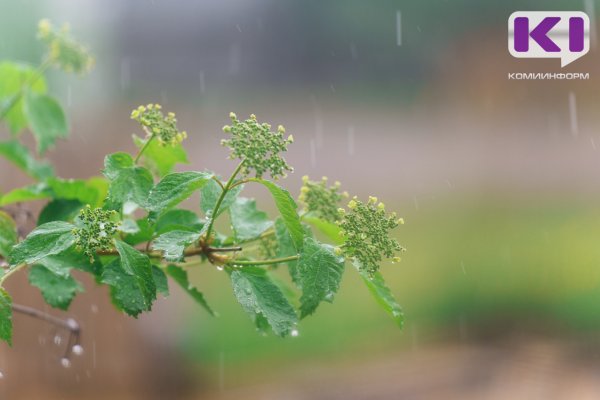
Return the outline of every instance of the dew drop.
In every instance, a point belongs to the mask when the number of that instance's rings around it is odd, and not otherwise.
[[[62,367],[65,368],[69,368],[71,366],[71,362],[68,358],[64,357],[65,358],[62,358],[60,362]]]
[[[84,350],[82,346],[80,345],[75,345],[72,347],[72,351],[74,354],[79,356],[83,354]]]

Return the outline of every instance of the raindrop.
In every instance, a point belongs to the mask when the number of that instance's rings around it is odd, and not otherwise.
[[[122,58],[121,62],[120,71],[120,82],[121,90],[123,90],[129,87],[131,74],[130,62],[129,58],[124,57],[126,58]]]
[[[58,346],[62,343],[62,339],[61,336],[57,335],[55,335],[54,338],[54,344]]]
[[[67,90],[67,106],[69,109],[72,105],[72,89],[71,85],[68,85]]]
[[[238,75],[241,69],[241,46],[237,43],[235,43],[230,46],[229,53],[229,74],[234,75]]]
[[[357,60],[358,58],[358,51],[356,46],[355,43],[350,43],[350,53],[353,60]]]
[[[4,373],[0,371],[0,379],[3,379],[4,377]]]
[[[578,128],[577,111],[576,98],[574,93],[573,92],[569,92],[568,103],[569,101],[569,108],[570,122],[571,132],[574,137],[578,136],[579,132]]]
[[[349,125],[347,131],[347,147],[348,155],[351,155],[350,156],[354,155],[355,149],[355,143],[354,139],[355,135],[355,129],[353,125]]]
[[[83,354],[84,350],[82,346],[80,345],[75,345],[72,347],[72,351],[74,354],[79,356]]]
[[[463,274],[467,275],[466,274],[466,271],[464,261],[461,260],[460,264]]]
[[[64,357],[63,357],[60,362],[62,367],[65,368],[69,368],[71,366],[71,362],[68,358]]]
[[[396,40],[397,46],[401,46],[402,44],[402,20],[401,11],[397,9],[396,14]]]
[[[205,72],[203,71],[199,71],[200,90],[201,93],[204,93],[206,89],[205,80]]]
[[[596,46],[597,36],[597,32],[595,16],[596,16],[595,11],[595,5],[593,0],[584,0],[584,7],[585,13],[589,16],[590,22],[590,36],[591,46],[595,51]]]
[[[299,332],[298,329],[295,328],[291,330],[290,335],[293,337],[297,337],[299,336]]]
[[[316,150],[316,144],[314,139],[310,139],[309,143],[310,147],[310,156],[311,166],[314,168],[316,168],[317,163]]]
[[[216,267],[218,271],[223,271],[224,269],[225,268],[221,265],[219,265]]]

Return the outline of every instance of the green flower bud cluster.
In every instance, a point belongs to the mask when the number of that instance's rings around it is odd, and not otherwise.
[[[177,120],[174,113],[170,112],[165,117],[162,112],[162,106],[159,104],[149,104],[145,106],[141,105],[132,111],[131,118],[137,121],[146,131],[148,135],[148,140],[152,137],[156,138],[161,145],[165,146],[167,145],[174,146],[180,143],[188,137],[186,131],[178,131],[176,124]]]
[[[376,197],[370,197],[366,204],[354,197],[348,204],[349,211],[339,208],[341,219],[339,223],[345,242],[339,249],[339,253],[355,259],[360,265],[361,270],[365,271],[371,276],[379,270],[379,265],[384,257],[390,259],[394,262],[399,262],[400,258],[396,254],[405,250],[396,239],[390,237],[390,231],[399,225],[404,223],[403,219],[398,219],[395,213],[386,216],[384,203],[378,203]]]
[[[281,124],[275,132],[271,132],[271,125],[264,123],[258,123],[256,117],[253,113],[248,120],[240,121],[234,113],[230,113],[232,124],[224,126],[223,131],[231,134],[231,138],[222,140],[221,144],[231,149],[230,159],[239,159],[244,161],[241,172],[243,176],[248,176],[253,169],[257,178],[261,178],[267,171],[273,179],[286,176],[286,171],[294,171],[286,162],[285,159],[281,157],[280,153],[287,151],[287,146],[294,141],[292,135],[284,139],[285,129]]]
[[[340,183],[336,181],[333,186],[327,187],[327,177],[323,177],[320,182],[311,181],[307,175],[302,178],[303,184],[298,200],[303,204],[305,212],[310,212],[323,219],[332,222],[338,221],[341,217],[338,211],[339,202],[344,198],[348,196],[347,192],[339,193]]]
[[[88,205],[79,212],[78,219],[78,227],[73,230],[73,233],[76,237],[76,246],[80,249],[88,256],[93,259],[95,252],[99,250],[109,250],[113,246],[112,241],[113,237],[117,231],[118,223],[112,221],[117,214],[116,211],[107,211],[100,208],[93,209]]]
[[[50,62],[56,65],[66,72],[74,72],[79,74],[83,74],[90,71],[94,64],[94,59],[89,52],[84,46],[73,39],[69,34],[69,26],[65,24],[59,29],[55,29],[48,20],[44,19],[39,22],[38,29],[38,36],[49,48],[48,58]]]

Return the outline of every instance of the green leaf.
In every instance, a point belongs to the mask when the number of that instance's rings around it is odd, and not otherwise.
[[[157,140],[153,140],[145,149],[142,158],[146,167],[153,171],[155,171],[158,176],[162,177],[172,172],[173,169],[176,164],[189,164],[188,158],[183,146],[179,143],[173,146],[169,145],[161,145]],[[141,149],[146,143],[148,139],[142,139],[135,135],[132,137],[137,147]]]
[[[11,249],[16,243],[18,239],[18,235],[16,225],[12,217],[6,213],[0,210],[0,256],[6,258],[8,255]]]
[[[299,252],[302,248],[305,234],[296,210],[297,210],[297,205],[289,193],[289,192],[273,183],[262,179],[255,178],[251,180],[262,184],[269,190],[273,198],[281,216],[288,230],[294,244]]]
[[[183,209],[174,209],[166,212],[156,221],[156,233],[160,235],[169,231],[178,230],[194,231],[198,232],[203,228],[205,224],[194,212]]]
[[[191,196],[194,191],[199,189],[207,183],[211,178],[212,174],[201,172],[191,172],[174,173],[167,175],[151,190],[148,200],[148,210],[152,211],[155,216],[159,216]]]
[[[80,201],[76,200],[59,199],[57,200],[53,200],[46,205],[42,210],[38,218],[38,226],[53,221],[72,221],[84,206]]]
[[[34,80],[36,73],[36,69],[29,65],[10,62],[2,62],[0,65],[0,101],[2,105],[0,108],[0,112],[4,113],[4,108],[10,105],[12,106],[4,118],[10,130],[13,134],[17,134],[27,126],[27,120],[23,112],[23,100],[21,96],[21,90],[28,86],[30,90],[36,93],[45,93],[47,89],[45,80],[43,76],[39,76]]]
[[[29,280],[30,284],[40,289],[44,299],[50,306],[64,310],[67,310],[73,299],[77,293],[83,291],[82,287],[74,278],[69,275],[65,276],[57,275],[48,269],[40,265],[33,265],[29,272]]]
[[[212,213],[221,194],[223,189],[221,187],[213,178],[201,189],[201,209],[207,218],[213,218]],[[238,185],[228,191],[223,200],[215,217],[217,217],[227,210],[234,202],[239,194],[243,189],[244,185]]]
[[[76,246],[72,246],[72,247],[58,254],[45,257],[37,261],[37,264],[42,265],[53,273],[64,278],[68,277],[72,268],[74,268],[88,272],[92,272],[93,274],[94,266],[90,261],[89,257],[78,251],[76,251]]]
[[[203,294],[190,284],[187,272],[183,269],[177,266],[173,265],[169,265],[165,270],[168,275],[187,293],[212,316],[216,316],[216,314],[208,304]]]
[[[99,206],[104,198],[105,193],[99,188],[99,183],[97,178],[93,178],[89,180],[50,178],[47,183],[52,192],[52,196],[57,199],[77,200],[83,204],[88,204],[92,207],[96,207]]]
[[[184,250],[199,239],[202,233],[186,231],[173,230],[175,231],[170,231],[161,235],[155,239],[152,245],[153,249],[163,252],[163,257],[166,261],[170,261],[174,262],[179,261],[183,261],[184,257]]]
[[[326,236],[332,243],[336,245],[340,245],[344,243],[344,239],[340,232],[341,232],[341,228],[337,224],[312,216],[304,216],[303,220],[307,222],[316,228]]]
[[[115,246],[121,258],[115,260],[106,266],[102,275],[102,282],[111,286],[111,295],[115,304],[129,315],[136,317],[142,312],[150,310],[153,302],[156,298],[156,285],[150,261],[148,257],[132,247],[125,243],[117,240]]]
[[[134,246],[138,244],[148,242],[153,238],[154,228],[149,222],[147,218],[143,218],[136,221],[135,222],[138,228],[136,233],[127,234],[123,240],[130,245]]]
[[[157,266],[153,265],[152,268],[153,277],[156,287],[157,292],[161,294],[165,297],[169,296],[169,292],[168,281],[166,276],[164,272]]]
[[[279,217],[275,222],[275,233],[278,245],[278,250],[277,257],[286,257],[299,254],[298,253],[287,228],[281,217]],[[301,282],[297,267],[297,260],[287,262],[288,270],[294,284],[299,288],[301,288]]]
[[[386,312],[390,314],[398,326],[402,328],[404,320],[404,315],[402,309],[395,299],[390,289],[386,285],[382,274],[379,272],[374,273],[373,277],[371,279],[366,272],[360,270],[356,264],[355,266],[359,271],[363,281],[377,302]]]
[[[260,268],[247,266],[242,268],[231,270],[230,275],[235,296],[242,307],[252,318],[258,328],[264,327],[265,318],[271,327],[274,333],[280,336],[286,336],[293,330],[297,323],[298,319],[294,309],[277,285],[273,283],[265,270]]]
[[[108,194],[108,200],[120,208],[125,202],[130,201],[140,206],[145,207],[150,192],[154,183],[151,173],[145,168],[135,166],[133,158],[128,153],[115,153],[106,156],[104,163],[104,168],[103,173],[110,182]]]
[[[332,302],[335,294],[338,290],[344,269],[344,258],[334,254],[333,247],[328,245],[322,244],[311,238],[307,238],[304,243],[303,250],[300,256],[297,267],[302,289],[301,304],[300,310],[302,318],[314,313],[320,302],[325,301]]]
[[[64,138],[68,136],[68,128],[65,115],[59,103],[53,98],[44,94],[37,94],[31,91],[26,91],[24,99],[25,100],[23,110],[33,134],[36,139],[38,152],[41,154],[45,153],[48,148],[54,145],[58,138]]]
[[[27,147],[23,145],[15,140],[10,140],[12,141],[0,142],[0,155],[4,157],[33,178],[39,180],[44,180],[53,176],[54,176],[54,171],[51,165],[46,162],[36,160]]]
[[[63,252],[74,244],[75,238],[72,232],[74,225],[60,221],[45,224],[38,227],[34,230],[21,242],[14,247],[10,253],[8,260],[11,266],[15,266],[23,263],[32,264],[45,257]]]
[[[52,193],[50,189],[46,183],[37,183],[39,184],[30,185],[25,187],[19,188],[7,193],[0,197],[0,206],[4,206],[15,203],[32,201],[50,198],[52,197]]]
[[[10,296],[5,289],[0,287],[0,339],[5,341],[12,346],[12,300]]]
[[[231,219],[231,222],[235,237],[239,241],[251,240],[256,238],[273,225],[273,222],[268,219],[268,215],[264,212],[257,210],[255,200],[241,197],[236,199],[234,203],[230,207],[229,211]]]

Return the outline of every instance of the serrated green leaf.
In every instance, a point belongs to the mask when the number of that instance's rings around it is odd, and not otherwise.
[[[335,294],[337,293],[344,270],[344,258],[334,254],[333,247],[325,244],[320,243],[311,238],[306,238],[304,244],[302,252],[298,261],[297,269],[301,284],[302,292],[300,309],[302,318],[314,313],[320,302],[325,301],[332,302]]]
[[[12,346],[12,300],[10,296],[5,289],[0,287],[0,339],[5,341]]]
[[[96,262],[91,263],[89,257],[76,250],[76,246],[72,246],[72,247],[58,254],[45,257],[37,261],[36,263],[45,267],[55,274],[65,278],[69,276],[72,268],[77,269],[95,274],[98,267]]]
[[[51,198],[52,197],[52,193],[50,189],[46,183],[39,183],[37,184],[31,185],[13,190],[7,193],[0,197],[0,206],[5,206],[11,204]]]
[[[153,238],[154,228],[150,223],[147,218],[143,218],[136,221],[135,222],[138,228],[136,233],[127,234],[123,240],[128,244],[134,246],[138,244],[148,242]]]
[[[199,239],[202,233],[196,232],[174,230],[163,234],[158,237],[153,241],[152,248],[163,252],[163,258],[167,261],[182,261],[184,258],[184,250]]]
[[[280,216],[275,222],[275,232],[278,248],[277,257],[285,257],[297,255],[298,253],[285,224]],[[297,260],[286,262],[288,267],[288,271],[292,280],[297,287],[301,289],[301,281],[297,267]]]
[[[71,275],[64,276],[58,275],[46,268],[40,265],[35,265],[30,268],[29,275],[29,280],[30,284],[38,288],[41,292],[44,299],[50,306],[64,310],[67,310],[73,299],[77,293],[83,291],[82,287]]]
[[[0,210],[0,256],[6,258],[11,250],[12,247],[17,243],[18,237],[16,225],[12,217],[6,213]]]
[[[106,156],[104,163],[104,167],[103,173],[110,182],[108,193],[108,198],[109,202],[116,205],[120,208],[126,202],[130,201],[140,206],[145,207],[150,192],[153,186],[153,179],[151,173],[145,168],[135,166],[133,159],[128,153],[115,153]]]
[[[157,292],[161,294],[165,297],[169,296],[169,290],[168,281],[166,276],[164,272],[157,266],[153,265],[152,268],[153,277],[156,287]]]
[[[201,231],[205,224],[194,212],[183,209],[173,209],[166,212],[157,220],[155,229],[158,235],[174,230]]]
[[[201,172],[191,172],[173,173],[166,176],[150,191],[148,202],[148,210],[152,211],[157,217],[172,208],[186,199],[195,191],[199,189],[207,183],[211,178],[212,174]]]
[[[128,314],[137,317],[141,312],[150,310],[153,302],[156,298],[156,285],[150,261],[148,257],[132,247],[125,243],[117,240],[115,246],[121,258],[115,260],[106,266],[102,275],[102,282],[111,286],[111,295],[116,305]]]
[[[67,137],[68,133],[68,127],[65,115],[59,103],[53,98],[44,94],[37,94],[31,91],[27,90],[24,97],[24,104],[23,111],[29,123],[29,126],[37,142],[38,153],[43,154],[48,148],[53,146],[57,139]]]
[[[336,224],[316,217],[310,216],[304,216],[303,220],[307,222],[316,228],[326,236],[332,243],[336,245],[340,245],[344,243],[344,239],[340,232],[341,232],[341,228]]]
[[[212,213],[223,190],[219,184],[212,179],[204,185],[201,190],[201,209],[207,218],[213,218]],[[243,189],[244,185],[238,185],[228,191],[225,196],[220,206],[216,216],[217,217],[227,210],[236,199],[239,194]]]
[[[30,65],[10,62],[2,62],[0,65],[0,112],[3,113],[5,107],[11,106],[10,111],[7,112],[4,119],[13,135],[17,134],[27,126],[27,120],[23,112],[23,100],[21,95],[23,90],[27,85],[30,90],[36,93],[45,93],[47,89],[44,77],[36,74],[36,69]]]
[[[273,183],[262,179],[255,178],[251,180],[262,184],[269,190],[273,198],[281,216],[287,228],[295,246],[299,252],[302,248],[305,234],[297,212],[297,205],[289,193],[289,192]]]
[[[293,330],[297,323],[298,319],[294,309],[287,299],[276,284],[272,282],[265,269],[247,266],[242,268],[231,270],[230,275],[235,296],[242,307],[250,316],[259,328],[264,327],[264,318],[267,321],[274,333],[280,336],[286,336]]]
[[[88,204],[92,207],[96,207],[101,203],[104,198],[104,193],[98,188],[98,179],[90,180],[51,178],[47,180],[48,186],[52,192],[52,197],[56,199],[78,200],[80,202],[85,205]]]
[[[190,284],[187,272],[183,269],[174,265],[170,265],[166,268],[165,272],[187,293],[212,316],[216,316],[216,314],[208,304],[203,294]]]
[[[76,200],[59,199],[57,200],[53,200],[46,205],[42,210],[38,218],[38,226],[53,221],[72,221],[84,206],[80,201]]]
[[[74,244],[75,238],[72,232],[75,226],[67,222],[55,221],[40,226],[35,229],[21,242],[14,247],[10,253],[8,260],[11,266],[15,266],[23,263],[32,264],[48,256],[58,254],[66,250]]]
[[[404,315],[400,305],[396,301],[390,289],[386,285],[383,276],[379,271],[375,273],[371,279],[366,272],[362,271],[362,272],[357,268],[365,284],[377,302],[387,313],[391,315],[395,322],[402,328],[404,320]]]
[[[268,215],[264,212],[257,210],[255,200],[241,197],[238,197],[230,207],[229,210],[231,222],[235,237],[238,241],[242,241],[254,239],[261,235],[265,231],[273,226],[273,222],[269,220]]]
[[[189,164],[188,158],[183,146],[179,143],[175,145],[162,145],[156,140],[152,140],[145,149],[142,158],[147,168],[154,172],[155,171],[158,176],[162,177],[172,172],[175,165],[180,164]],[[133,137],[135,145],[140,149],[146,144],[147,140],[134,135]]]
[[[10,140],[12,141],[0,142],[0,155],[4,157],[33,178],[39,180],[44,180],[53,176],[54,176],[54,171],[51,165],[46,162],[36,160],[27,147],[23,145],[15,140]]]

